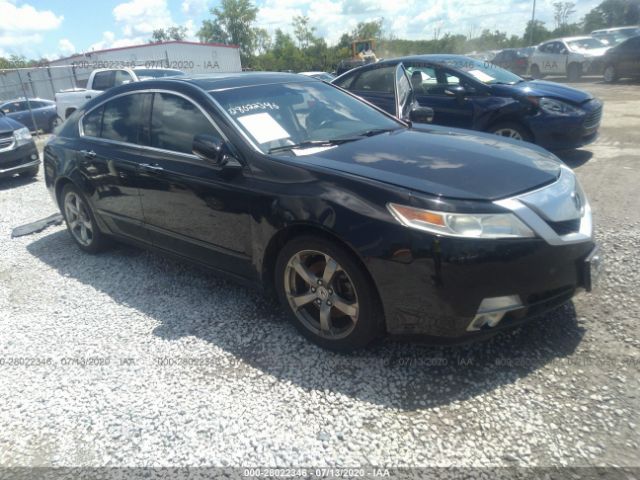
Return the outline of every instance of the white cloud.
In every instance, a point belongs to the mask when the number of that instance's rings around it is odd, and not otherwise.
[[[58,28],[62,22],[64,17],[55,15],[52,11],[46,10],[37,10],[32,6],[27,4],[19,6],[7,1],[0,1],[0,18],[4,19],[0,30],[4,37],[5,32],[16,32],[23,33],[27,32],[52,30]]]
[[[135,37],[117,38],[113,31],[104,31],[101,40],[90,45],[87,51],[101,50],[142,44],[147,43],[147,38],[141,36]]]
[[[181,5],[181,9],[184,14],[188,16],[197,16],[201,15],[205,13],[209,10],[209,0],[183,0]]]
[[[72,42],[68,39],[66,38],[62,38],[58,43],[58,48],[59,52],[63,55],[70,55],[76,52],[76,49]]]
[[[0,50],[0,55],[7,56],[14,54],[32,55],[34,46],[43,42],[43,32],[57,29],[65,18],[61,15],[57,15],[49,10],[38,10],[30,5],[26,4],[20,6],[5,0],[0,0],[0,16],[3,20],[0,30],[0,47],[7,47]]]
[[[308,15],[318,34],[326,39],[330,44],[337,42],[342,34],[354,28],[358,22],[383,19],[386,34],[392,34],[395,38],[418,39],[432,39],[437,29],[440,36],[447,33],[467,35],[471,33],[480,34],[483,29],[498,30],[511,34],[522,35],[525,27],[531,16],[532,0],[428,0],[407,0],[403,1],[381,0],[266,0],[258,13],[257,24],[272,33],[278,28],[292,33],[291,21],[295,15]],[[553,3],[558,0],[537,0],[536,19],[545,21],[547,28],[553,29]],[[590,10],[599,4],[601,0],[582,0],[576,3],[576,12],[569,21],[578,21]]]
[[[149,36],[156,29],[165,28],[174,24],[167,4],[167,0],[132,0],[128,2],[118,4],[113,10],[113,14],[116,21],[122,28],[125,37],[130,37],[137,34],[145,34]]]

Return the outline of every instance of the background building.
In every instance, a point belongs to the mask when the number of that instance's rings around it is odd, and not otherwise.
[[[51,61],[47,66],[21,69],[0,70],[0,101],[25,96],[53,99],[56,92],[65,89],[85,86],[91,71],[97,68],[119,68],[133,66],[162,67],[178,69],[190,74],[225,72],[236,72],[241,71],[239,47],[231,45],[198,43],[182,41],[163,42],[95,51]]]

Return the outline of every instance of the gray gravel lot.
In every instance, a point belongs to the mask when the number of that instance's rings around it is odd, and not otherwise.
[[[124,245],[96,257],[81,253],[62,226],[11,240],[11,228],[55,213],[40,174],[36,181],[0,180],[0,466],[8,466],[440,466],[580,466],[601,465],[640,466],[640,303],[640,84],[605,85],[586,83],[579,85],[606,100],[601,139],[589,148],[561,155],[576,170],[592,202],[607,265],[598,290],[521,329],[483,343],[456,347],[432,347],[388,342],[351,356],[336,355],[305,342],[267,298],[192,266]]]

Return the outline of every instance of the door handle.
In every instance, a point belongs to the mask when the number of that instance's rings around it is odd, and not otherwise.
[[[92,150],[81,150],[81,154],[86,158],[88,159],[92,159],[96,157],[96,153]]]
[[[161,172],[165,169],[161,166],[156,164],[151,164],[141,163],[143,164],[139,164],[138,168],[143,171],[154,173],[157,172]]]
[[[86,99],[91,99],[92,97],[90,95],[86,95],[85,98]]]

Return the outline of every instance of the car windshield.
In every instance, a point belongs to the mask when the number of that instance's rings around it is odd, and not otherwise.
[[[296,150],[298,154],[304,154],[305,149],[312,151],[311,147],[327,148],[331,146],[383,132],[402,128],[403,124],[336,88],[321,82],[311,81],[307,82],[253,86],[209,92],[212,96],[230,116],[241,131],[245,132],[256,145],[265,153],[281,150]]]
[[[513,73],[499,67],[489,62],[474,59],[466,57],[454,58],[436,62],[465,72],[476,80],[486,84],[514,84],[524,81],[521,77]]]
[[[596,49],[606,47],[604,43],[597,39],[593,38],[586,38],[582,39],[574,40],[566,42],[571,50],[581,50]]]
[[[135,72],[138,78],[161,78],[168,77],[181,76],[186,75],[182,71],[170,69],[136,69]]]

